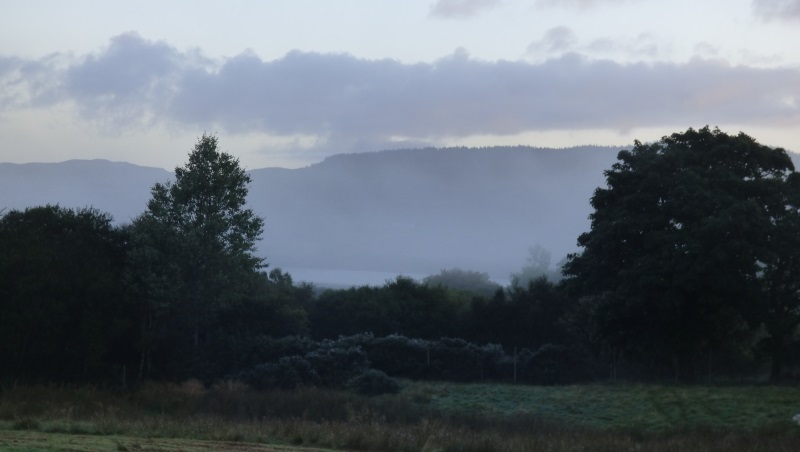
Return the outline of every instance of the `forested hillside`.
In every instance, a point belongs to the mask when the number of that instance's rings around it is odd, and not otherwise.
[[[270,168],[249,170],[252,180],[247,204],[265,219],[265,231],[257,252],[275,267],[289,268],[303,274],[303,269],[377,271],[387,274],[427,275],[452,266],[488,273],[500,282],[525,265],[529,247],[538,244],[551,252],[555,262],[576,249],[576,236],[588,228],[589,198],[595,188],[603,183],[603,171],[613,163],[619,148],[588,147],[561,149],[518,147],[401,150],[336,156],[305,168],[293,169]],[[71,208],[93,207],[111,214],[116,223],[128,223],[145,209],[151,186],[172,176],[167,171],[105,161],[72,161],[54,164],[0,164],[0,207],[20,209],[49,203]]]

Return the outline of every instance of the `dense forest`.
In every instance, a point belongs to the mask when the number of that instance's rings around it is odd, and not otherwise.
[[[93,209],[66,209],[54,204],[1,212],[0,238],[0,382],[86,382],[133,387],[146,380],[240,380],[257,388],[309,386],[350,387],[369,394],[396,391],[395,378],[558,384],[606,380],[695,382],[794,378],[800,362],[800,299],[800,180],[785,150],[766,147],[744,134],[732,136],[708,127],[676,134],[620,152],[616,163],[605,172],[606,184],[592,195],[591,229],[575,239],[583,251],[570,256],[554,270],[544,249],[530,249],[530,264],[515,274],[509,287],[500,287],[480,271],[448,269],[419,281],[401,276],[382,285],[322,290],[292,281],[292,276],[254,256],[255,243],[263,233],[264,221],[245,206],[250,178],[234,157],[219,151],[217,137],[203,135],[172,182],[153,185],[147,210],[128,224],[115,225],[109,214]]]

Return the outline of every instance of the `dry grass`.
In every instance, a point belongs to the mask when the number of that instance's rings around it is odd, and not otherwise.
[[[0,449],[7,449],[2,441],[11,431],[79,435],[92,435],[113,438],[125,447],[137,438],[158,439],[169,438],[254,445],[322,447],[351,450],[432,451],[617,451],[621,450],[674,451],[794,451],[800,443],[800,427],[791,423],[791,414],[782,422],[770,417],[771,410],[783,410],[799,399],[794,388],[691,388],[644,386],[619,387],[587,386],[542,388],[514,386],[407,383],[401,395],[367,398],[344,392],[326,391],[311,388],[290,392],[256,392],[235,381],[221,382],[208,388],[195,381],[178,384],[150,383],[134,393],[106,391],[90,387],[21,386],[0,391]],[[625,423],[624,417],[640,411],[645,413],[660,409],[663,416],[640,416],[639,421]],[[739,422],[749,416],[754,417],[745,427]],[[593,417],[608,421],[578,422]],[[662,425],[680,418],[673,426]]]

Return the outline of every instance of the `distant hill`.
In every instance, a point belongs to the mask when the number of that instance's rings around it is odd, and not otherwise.
[[[555,150],[524,147],[502,148],[475,148],[419,149],[333,156],[316,165],[296,170],[264,169],[252,171],[252,207],[267,219],[264,249],[269,261],[286,267],[366,270],[391,273],[430,274],[452,267],[489,272],[499,280],[524,266],[528,247],[538,243],[551,251],[555,260],[574,250],[577,236],[588,228],[589,200],[594,189],[603,183],[603,171],[615,161],[618,148],[588,147]]]
[[[112,214],[117,222],[129,222],[146,209],[146,205],[150,197],[150,188],[154,183],[167,180],[171,177],[171,173],[163,169],[138,166],[133,164],[100,160],[72,160],[59,163],[32,163],[22,164],[0,163],[0,209],[22,209],[26,207],[50,204],[58,204],[64,207],[76,208],[93,207]]]
[[[418,149],[332,156],[317,164],[298,169],[269,168],[252,170],[249,205],[267,221],[260,252],[273,267],[282,267],[301,278],[318,282],[333,274],[327,283],[362,283],[365,272],[383,279],[399,274],[425,276],[450,267],[487,272],[500,282],[524,266],[529,246],[539,244],[552,252],[554,261],[575,250],[577,236],[589,228],[590,198],[595,188],[604,185],[603,171],[615,162],[619,148],[589,146],[564,149],[517,147]],[[119,222],[128,222],[145,209],[152,185],[173,177],[167,170],[99,160],[42,164],[0,164],[0,208],[21,208],[49,203],[69,207],[93,206],[112,215]]]

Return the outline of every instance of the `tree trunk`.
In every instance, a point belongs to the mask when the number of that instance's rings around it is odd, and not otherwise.
[[[770,382],[778,382],[781,378],[783,368],[785,351],[784,340],[784,336],[777,333],[772,333],[772,337],[770,339],[771,364],[770,373]]]
[[[781,353],[777,353],[773,352],[771,361],[770,381],[774,383],[780,381],[782,372],[783,365],[782,360]]]

